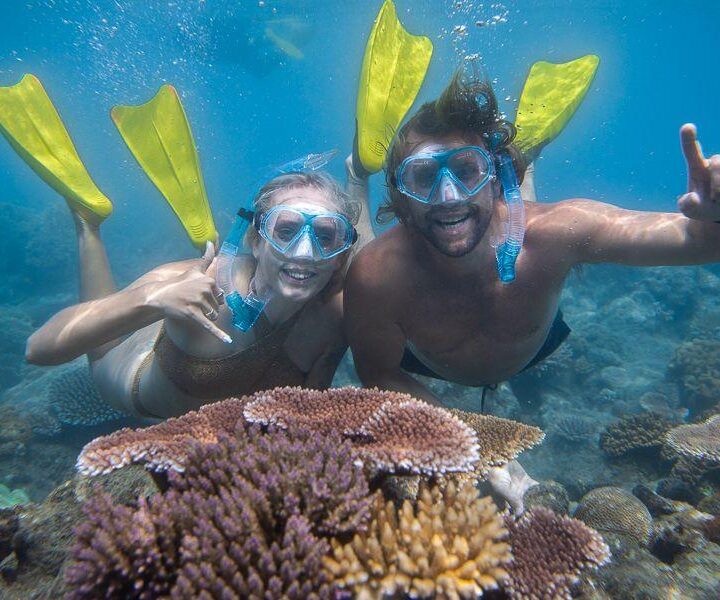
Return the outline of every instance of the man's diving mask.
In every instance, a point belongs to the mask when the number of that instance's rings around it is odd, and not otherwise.
[[[492,156],[485,150],[477,146],[464,146],[441,152],[427,152],[414,154],[406,158],[396,170],[397,187],[399,191],[417,201],[427,204],[435,204],[466,200],[481,190],[495,175],[495,171]]]
[[[348,219],[342,214],[331,212],[310,214],[291,207],[276,205],[263,214],[255,217],[255,226],[261,236],[277,251],[288,258],[301,258],[319,261],[328,260],[349,249],[357,239],[357,232]]]

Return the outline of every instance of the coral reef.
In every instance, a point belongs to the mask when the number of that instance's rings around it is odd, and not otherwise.
[[[510,420],[491,416],[451,409],[450,412],[471,427],[477,434],[480,458],[475,469],[481,476],[485,475],[490,467],[502,466],[515,459],[522,452],[542,442],[545,436],[544,432],[539,428]]]
[[[235,437],[222,436],[218,444],[195,444],[186,458],[184,472],[169,473],[169,491],[148,501],[141,500],[136,510],[114,505],[102,494],[91,500],[88,507],[89,522],[81,529],[74,552],[75,564],[66,570],[72,598],[158,597],[167,593],[175,597],[247,597],[328,598],[331,590],[320,561],[330,548],[322,533],[356,533],[368,518],[371,499],[360,467],[355,465],[349,444],[332,435],[319,437],[308,432],[247,431],[239,424]]]
[[[504,420],[494,420],[500,431],[492,431],[484,445],[489,453],[478,456],[478,445],[473,430],[447,411],[397,393],[349,388],[332,389],[322,392],[297,388],[279,388],[239,399],[231,399],[205,406],[198,410],[151,427],[134,430],[126,428],[93,441],[84,448],[78,459],[78,469],[87,475],[105,473],[134,462],[140,462],[155,470],[182,470],[184,460],[193,441],[213,444],[223,432],[231,432],[238,422],[256,422],[265,425],[310,429],[320,436],[335,431],[351,440],[356,457],[364,461],[373,470],[421,472],[425,474],[472,470],[475,463],[486,461],[502,462],[503,454],[513,456],[529,444],[521,435],[527,431],[537,438],[542,436],[541,430]]]
[[[667,444],[676,452],[682,456],[720,464],[720,414],[711,417],[702,423],[682,425],[668,431],[665,438]]]
[[[554,481],[543,481],[532,487],[525,493],[524,499],[524,503],[527,510],[538,507],[545,507],[560,515],[568,515],[570,502],[568,493],[564,486]]]
[[[668,366],[667,371],[669,377],[673,378],[678,382],[680,394],[684,404],[694,411],[699,412],[718,403],[720,396],[720,342],[714,339],[705,339],[695,338],[680,344],[676,349],[673,357]]]
[[[671,426],[669,421],[657,413],[648,412],[643,414],[624,417],[618,422],[609,426],[600,436],[600,447],[611,457],[618,457],[639,449],[660,448],[663,444],[663,436]]]
[[[508,568],[508,577],[503,586],[512,599],[530,598],[538,600],[572,599],[571,586],[578,581],[582,571],[596,568],[608,562],[611,552],[600,535],[580,521],[566,516],[561,516],[546,508],[539,507],[525,513],[519,520],[506,519],[510,537],[513,559]]]
[[[48,397],[51,404],[60,421],[65,424],[80,426],[90,426],[113,420],[123,418],[125,415],[108,405],[99,395],[91,379],[87,366],[79,365],[70,370],[62,372],[58,377],[52,380],[48,392]]]
[[[357,534],[348,545],[333,540],[333,555],[325,560],[326,569],[337,586],[354,591],[358,598],[374,598],[404,593],[413,597],[476,598],[485,590],[495,588],[506,573],[505,569],[510,558],[509,546],[504,540],[507,534],[502,518],[490,498],[478,498],[476,489],[469,482],[458,488],[451,482],[443,491],[438,487],[422,488],[416,509],[406,500],[398,511],[393,504],[378,497],[375,506],[375,515],[366,534]]]
[[[609,531],[626,535],[634,539],[640,544],[645,545],[649,542],[652,529],[652,518],[646,506],[637,498],[630,493],[620,488],[612,487],[601,487],[591,491],[582,498],[573,516],[601,532]]]

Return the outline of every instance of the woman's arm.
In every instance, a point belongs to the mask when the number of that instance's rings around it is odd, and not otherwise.
[[[225,341],[230,338],[209,320],[219,312],[218,293],[214,278],[205,274],[212,258],[212,253],[206,253],[202,260],[187,261],[163,266],[150,272],[126,288],[112,295],[66,308],[53,317],[29,338],[26,347],[26,359],[33,364],[46,365],[62,364],[83,354],[89,354],[91,359],[98,359],[113,346],[112,342],[165,317],[194,320],[215,336]]]

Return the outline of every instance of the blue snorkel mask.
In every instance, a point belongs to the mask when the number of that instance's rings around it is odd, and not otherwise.
[[[232,314],[234,327],[244,332],[249,331],[255,324],[263,311],[271,300],[272,294],[270,289],[257,289],[254,278],[250,281],[248,291],[244,296],[234,288],[233,268],[237,261],[244,258],[248,260],[252,260],[252,252],[244,243],[248,227],[253,224],[258,227],[259,233],[277,249],[283,251],[275,233],[281,230],[259,227],[264,219],[266,226],[270,224],[267,215],[274,212],[272,208],[259,220],[253,211],[241,208],[238,212],[232,229],[222,244],[218,257],[217,284],[224,291],[227,305]],[[356,231],[345,217],[323,213],[318,215],[305,215],[299,211],[294,211],[302,216],[303,220],[299,232],[294,233],[285,250],[297,243],[302,235],[308,235],[319,244],[321,251],[333,256],[350,247],[357,237],[356,233],[351,236],[352,240],[348,243],[349,230]],[[281,175],[316,171],[322,168],[338,153],[337,149],[318,154],[310,154],[271,169],[263,175],[262,183]],[[327,228],[331,225],[336,226],[335,237],[330,236]],[[341,222],[323,220],[321,217],[341,217]],[[340,239],[346,245],[342,250],[336,251]],[[350,230],[343,229],[347,225]]]

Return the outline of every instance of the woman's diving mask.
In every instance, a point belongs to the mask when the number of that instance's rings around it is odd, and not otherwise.
[[[498,274],[502,283],[511,283],[515,278],[515,262],[523,244],[525,224],[524,209],[517,179],[510,156],[505,151],[495,155],[495,161],[491,154],[479,146],[465,146],[441,152],[433,153],[424,152],[409,156],[398,167],[396,173],[397,188],[400,192],[421,203],[434,205],[455,202],[467,202],[496,176],[496,166],[502,186],[508,215],[504,227],[504,235],[495,246]]]
[[[269,288],[259,289],[253,277],[250,282],[247,293],[243,296],[234,286],[233,268],[238,259],[245,258],[252,261],[252,252],[244,243],[248,227],[253,224],[261,237],[265,240],[278,252],[289,258],[320,261],[327,260],[349,249],[357,238],[357,233],[347,218],[339,213],[323,212],[316,214],[309,214],[294,208],[278,205],[261,214],[245,209],[239,209],[233,228],[221,247],[218,259],[218,286],[225,292],[226,302],[233,315],[233,325],[243,331],[250,331],[273,296]],[[286,174],[316,171],[324,167],[336,154],[337,149],[319,154],[310,154],[277,167],[265,174],[264,181]]]

